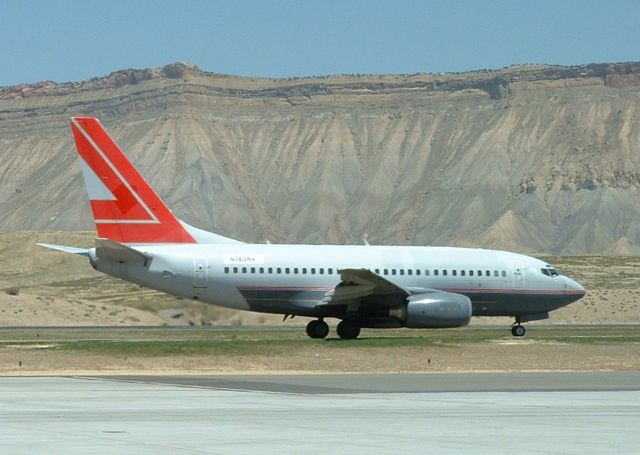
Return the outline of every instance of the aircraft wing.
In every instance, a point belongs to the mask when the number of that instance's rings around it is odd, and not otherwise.
[[[367,297],[377,296],[380,299],[371,299],[372,303],[378,302],[385,305],[390,299],[403,299],[412,294],[410,291],[387,280],[381,276],[366,269],[341,269],[339,272],[341,276],[341,281],[333,290],[329,291],[321,301],[320,305],[342,305],[357,301]]]

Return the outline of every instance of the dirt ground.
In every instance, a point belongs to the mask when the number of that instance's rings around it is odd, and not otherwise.
[[[315,346],[272,355],[157,356],[116,356],[58,351],[51,344],[27,349],[17,346],[6,346],[0,349],[0,375],[98,375],[121,374],[200,374],[319,373],[381,372],[462,372],[529,371],[622,371],[640,370],[640,343],[614,344],[568,344],[540,342],[525,339],[441,347],[419,348],[370,348],[335,350]]]

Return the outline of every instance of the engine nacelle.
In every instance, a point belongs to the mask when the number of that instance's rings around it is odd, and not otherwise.
[[[472,306],[469,298],[461,294],[443,292],[434,290],[424,293],[413,295],[408,297],[406,306],[390,310],[390,316],[397,318],[403,323],[403,326],[411,328],[447,328],[464,326],[469,323],[472,313]]]

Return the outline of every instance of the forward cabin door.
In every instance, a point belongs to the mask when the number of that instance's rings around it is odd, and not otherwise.
[[[208,262],[207,258],[200,257],[196,257],[194,260],[194,274],[193,287],[198,288],[202,288],[207,287],[208,283]]]
[[[525,284],[525,273],[523,263],[519,262],[513,262],[512,266],[513,276],[513,286],[514,290],[524,290]]]

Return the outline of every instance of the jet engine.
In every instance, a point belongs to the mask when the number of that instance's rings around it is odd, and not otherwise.
[[[445,328],[465,326],[469,323],[472,313],[472,306],[469,298],[461,294],[451,293],[434,290],[409,296],[405,305],[391,309],[389,315],[401,321],[404,327],[413,328]]]

